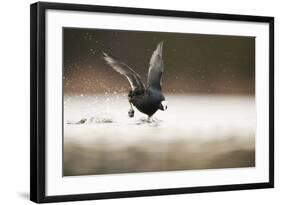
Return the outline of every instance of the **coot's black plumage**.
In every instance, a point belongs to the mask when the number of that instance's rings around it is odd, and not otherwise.
[[[147,114],[150,118],[158,109],[163,110],[167,110],[167,103],[161,89],[161,80],[164,69],[163,64],[162,52],[163,42],[160,42],[157,46],[156,50],[152,54],[148,71],[147,85],[145,86],[142,82],[140,77],[138,73],[137,73],[126,64],[118,60],[112,56],[106,53],[103,53],[105,61],[116,71],[121,74],[125,76],[128,80],[130,84],[132,89],[128,94],[128,98],[130,105],[132,104],[141,112]],[[129,109],[129,116],[133,118],[134,112],[132,106],[130,111]]]

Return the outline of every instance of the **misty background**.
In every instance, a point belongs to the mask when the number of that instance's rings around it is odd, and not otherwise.
[[[129,90],[129,85],[126,79],[107,65],[102,58],[102,51],[105,51],[122,61],[139,73],[144,83],[146,83],[147,73],[151,56],[156,46],[160,41],[164,41],[163,52],[164,64],[163,89],[165,93],[180,93],[225,94],[233,94],[254,95],[255,91],[255,37],[211,35],[172,33],[154,32],[111,30],[71,28],[63,28],[64,90],[65,94],[91,94],[109,92],[123,92]]]

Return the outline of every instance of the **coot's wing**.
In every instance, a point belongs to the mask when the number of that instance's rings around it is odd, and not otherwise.
[[[123,75],[127,78],[133,90],[137,89],[138,91],[143,92],[144,90],[144,86],[139,75],[132,69],[129,66],[122,62],[118,60],[112,56],[104,52],[103,51],[103,56],[108,65],[110,65],[114,70]]]
[[[148,72],[147,87],[150,87],[161,90],[161,80],[162,74],[164,70],[162,55],[162,52],[163,42],[160,42],[157,46],[156,50],[154,51],[150,60],[150,64]]]

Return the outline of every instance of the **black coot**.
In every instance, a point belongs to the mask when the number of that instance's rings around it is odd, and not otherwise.
[[[161,80],[164,69],[163,64],[162,52],[163,42],[160,42],[157,46],[156,50],[154,51],[150,60],[150,65],[148,71],[147,85],[145,86],[142,82],[140,77],[138,73],[137,73],[126,64],[118,60],[114,57],[104,52],[103,56],[108,65],[110,65],[114,70],[123,75],[127,78],[130,84],[132,89],[129,91],[128,98],[131,108],[128,113],[130,118],[134,116],[134,112],[132,104],[141,112],[147,114],[149,119],[158,109],[163,111],[167,109],[167,103],[161,89]]]

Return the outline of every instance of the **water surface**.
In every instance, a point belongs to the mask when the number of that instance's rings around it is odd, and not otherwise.
[[[255,131],[256,121],[254,97],[241,96],[189,95],[169,95],[165,97],[168,102],[168,111],[158,111],[149,121],[146,116],[135,109],[135,115],[133,119],[128,117],[129,104],[125,95],[111,95],[82,96],[65,96],[64,101],[64,175],[106,174],[136,172],[157,171],[168,171],[198,169],[246,167],[255,166]]]

